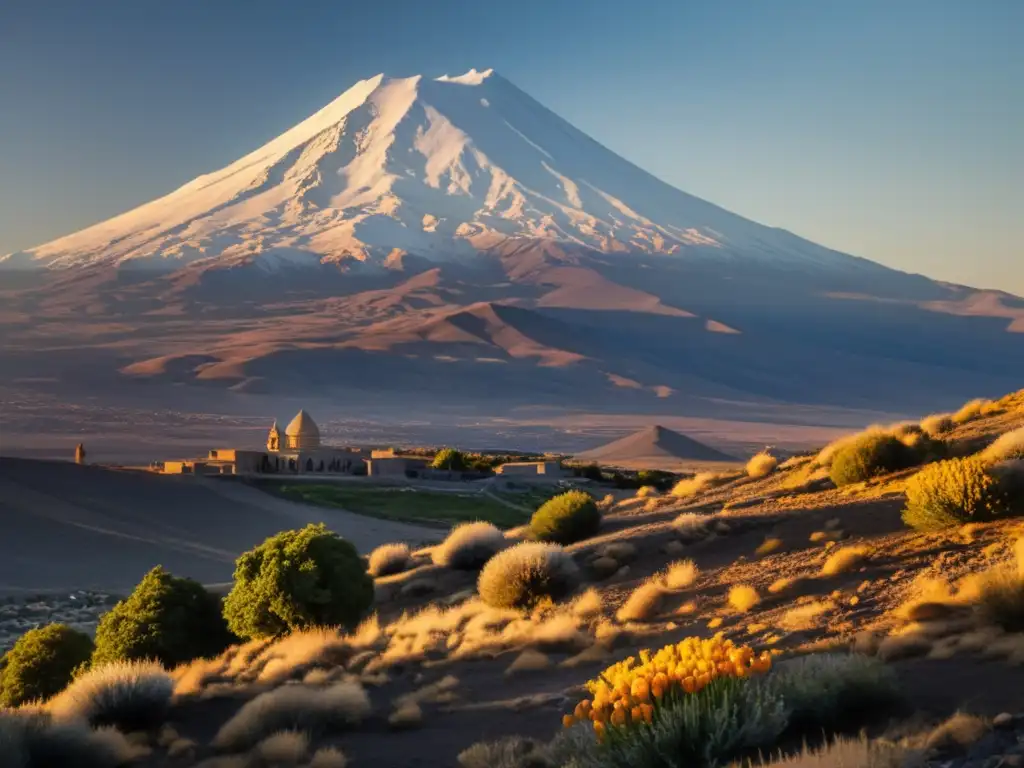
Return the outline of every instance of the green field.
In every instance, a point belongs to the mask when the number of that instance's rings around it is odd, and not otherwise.
[[[400,488],[356,488],[339,485],[297,483],[263,486],[268,490],[295,501],[343,509],[356,513],[383,518],[419,523],[449,525],[465,521],[484,520],[504,528],[515,527],[528,521],[529,516],[526,512],[511,508],[487,496],[476,493],[435,492]]]

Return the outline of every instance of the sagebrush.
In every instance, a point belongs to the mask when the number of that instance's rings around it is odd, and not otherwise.
[[[556,543],[564,545],[570,544],[592,536],[597,533],[601,523],[601,515],[593,498],[583,491],[573,490],[551,498],[537,509],[530,521],[530,531],[533,538],[539,541]]]
[[[523,542],[501,552],[488,561],[481,572],[478,581],[478,591],[483,601],[492,607],[501,608],[531,608],[546,599],[558,600],[567,596],[575,586],[578,570],[570,555],[558,545],[539,542]]]

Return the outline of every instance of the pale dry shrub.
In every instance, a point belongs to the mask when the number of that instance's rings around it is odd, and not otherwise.
[[[361,685],[352,681],[344,681],[325,688],[308,688],[299,684],[289,684],[261,694],[246,703],[220,729],[212,742],[217,749],[236,750],[248,748],[277,731],[291,729],[304,731],[314,736],[326,731],[360,723],[369,713],[371,708],[369,698]]]
[[[664,586],[671,590],[680,590],[689,588],[696,582],[700,572],[698,567],[692,559],[679,560],[669,564],[664,574],[663,579]]]
[[[870,555],[870,549],[865,546],[849,546],[839,548],[828,557],[822,566],[821,571],[822,576],[832,576],[852,571],[862,566]]]
[[[388,722],[390,726],[396,729],[409,729],[421,725],[423,720],[423,714],[422,709],[418,703],[411,701],[404,701],[398,705],[388,717]]]
[[[768,587],[768,592],[772,594],[776,594],[784,592],[795,591],[797,587],[804,585],[808,581],[807,577],[801,576],[794,576],[790,577],[783,577],[776,580]]]
[[[740,474],[733,472],[699,472],[694,477],[681,480],[671,489],[671,495],[677,498],[689,498],[707,490],[722,486],[736,479]]]
[[[131,744],[124,735],[112,728],[104,728],[93,731],[82,721],[54,722],[47,714],[22,707],[18,709],[0,709],[0,766],[7,768],[62,768],[66,766],[78,768],[117,768],[147,755],[149,748]]]
[[[167,753],[168,757],[173,758],[184,757],[193,754],[197,747],[197,743],[193,740],[181,737],[167,745]]]
[[[991,400],[983,398],[979,398],[967,402],[951,417],[956,424],[963,424],[974,420],[983,415],[983,411],[991,409],[994,404]]]
[[[470,522],[456,525],[443,542],[433,549],[431,553],[433,564],[460,570],[475,570],[480,568],[496,554],[506,547],[507,541],[504,534],[493,524],[485,522]]]
[[[396,574],[406,570],[411,557],[411,552],[407,543],[388,543],[379,546],[370,553],[368,560],[368,573],[375,578]]]
[[[768,537],[762,544],[758,546],[754,553],[758,556],[762,557],[775,552],[783,546],[784,542],[780,538],[772,537]]]
[[[551,660],[547,655],[535,649],[529,648],[521,652],[506,670],[505,675],[510,676],[518,673],[545,670],[551,666]]]
[[[985,720],[979,717],[962,712],[957,712],[930,732],[925,740],[925,746],[931,749],[957,747],[963,748],[968,747],[978,741],[988,733],[989,727]]]
[[[710,525],[712,521],[709,516],[689,512],[683,513],[674,519],[671,525],[676,534],[680,536],[684,541],[690,542],[699,540],[706,537],[710,531]]]
[[[348,640],[338,628],[324,627],[295,631],[282,637],[262,650],[254,660],[246,674],[240,675],[240,679],[252,679],[266,683],[280,682],[304,674],[311,668],[318,665],[335,666],[343,664],[353,653]]]
[[[649,485],[639,487],[634,496],[639,499],[646,499],[651,497],[655,497],[659,495],[657,489]]]
[[[146,729],[162,723],[170,705],[175,684],[162,666],[154,662],[115,662],[89,669],[78,677],[62,692],[45,704],[45,709],[57,720],[84,720],[94,726],[113,725],[128,731]]]
[[[748,477],[756,479],[765,477],[773,472],[778,466],[778,459],[767,450],[754,455],[746,464],[746,472]]]
[[[547,768],[554,765],[546,760],[544,747],[536,741],[513,735],[494,742],[481,742],[473,745],[459,754],[457,760],[460,768]]]
[[[571,592],[578,578],[578,570],[570,554],[556,544],[537,542],[523,542],[501,552],[489,560],[481,572],[478,581],[478,591],[484,602],[491,606],[501,608],[531,608],[544,599],[559,600]]]
[[[600,548],[597,554],[602,557],[610,558],[622,564],[630,562],[636,558],[638,554],[637,546],[627,541],[615,541],[607,544]]]
[[[740,584],[730,588],[727,600],[730,607],[739,612],[747,612],[761,602],[761,599],[756,589],[750,585]]]
[[[309,763],[308,768],[347,768],[348,764],[346,756],[338,749],[334,747],[324,747],[317,750],[313,755]]]
[[[863,736],[857,739],[841,737],[820,748],[812,749],[805,744],[801,752],[793,755],[782,757],[765,764],[762,768],[902,768],[906,760],[906,755],[902,748],[894,744],[869,741]]]
[[[829,601],[815,601],[794,607],[785,612],[779,622],[779,626],[789,631],[803,631],[812,629],[818,626],[823,615],[832,610],[835,606]]]
[[[921,428],[928,436],[935,437],[951,431],[955,428],[956,423],[953,419],[953,415],[949,413],[936,413],[928,416],[922,419],[920,423]]]
[[[1013,564],[989,570],[981,575],[976,583],[977,596],[976,601],[982,617],[989,623],[1011,632],[1024,631],[1024,575]]]
[[[198,695],[210,683],[220,681],[225,674],[230,661],[224,655],[214,659],[200,659],[178,666],[170,673],[174,683],[174,698],[180,698]]]
[[[1013,459],[1024,459],[1024,426],[1003,434],[979,454],[982,459],[989,462],[995,462]]]
[[[260,741],[255,748],[255,753],[263,760],[274,765],[296,765],[307,754],[309,747],[309,738],[305,733],[293,730],[284,730],[273,734]]]
[[[603,609],[603,598],[600,592],[594,588],[589,588],[574,600],[571,606],[572,613],[577,617],[583,619],[588,619],[595,618],[600,615]]]
[[[641,621],[650,621],[660,613],[666,593],[665,587],[656,577],[652,577],[634,590],[616,613],[616,617],[620,622]]]

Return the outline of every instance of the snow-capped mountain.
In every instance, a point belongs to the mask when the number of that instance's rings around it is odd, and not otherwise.
[[[62,393],[144,391],[151,397],[172,397],[182,386],[294,395],[326,394],[332,401],[367,403],[372,398],[391,398],[403,408],[449,402],[488,410],[519,404],[708,413],[766,413],[779,404],[945,409],[970,397],[1014,390],[1024,378],[1024,299],[942,283],[819,246],[786,231],[757,224],[671,187],[603,147],[494,73],[473,71],[457,77],[374,78],[358,83],[320,111],[244,158],[128,213],[0,261],[0,387],[51,387]]]
[[[9,266],[68,267],[100,263],[176,268],[196,260],[215,259],[221,264],[256,263],[268,268],[286,262],[382,261],[402,252],[440,260],[471,254],[520,237],[576,244],[604,252],[639,252],[678,255],[710,252],[718,258],[769,256],[773,261],[865,267],[867,263],[821,248],[779,230],[759,225],[669,186],[600,145],[489,69],[459,76],[391,78],[381,75],[359,82],[321,110],[272,141],[221,170],[198,177],[172,193],[109,220],[7,259]]]

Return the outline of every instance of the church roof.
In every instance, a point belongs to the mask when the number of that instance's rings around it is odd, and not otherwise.
[[[275,419],[270,429],[270,433],[274,434],[275,433],[279,433],[279,430],[277,420]]]
[[[286,428],[285,432],[286,436],[293,437],[314,437],[319,438],[320,434],[317,426],[313,420],[304,410],[300,410]]]

